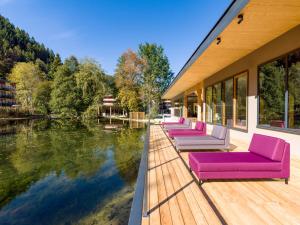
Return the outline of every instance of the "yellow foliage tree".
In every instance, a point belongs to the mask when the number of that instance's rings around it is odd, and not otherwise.
[[[8,77],[8,79],[12,82],[16,84],[16,97],[18,102],[23,108],[31,111],[32,113],[34,110],[34,104],[33,97],[36,90],[38,86],[43,80],[44,74],[40,69],[38,66],[31,62],[20,62],[15,65],[12,70]]]

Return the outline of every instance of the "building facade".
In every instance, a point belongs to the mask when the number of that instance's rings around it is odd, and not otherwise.
[[[159,107],[159,114],[169,114],[171,113],[170,109],[172,105],[171,101],[169,100],[164,100],[160,102]]]
[[[118,103],[116,98],[111,95],[106,95],[105,97],[104,95],[102,106],[102,116],[110,116],[108,117],[119,115],[123,115],[124,113],[123,108],[122,110]]]
[[[15,84],[2,79],[0,79],[0,107],[11,107],[15,105],[16,105],[16,101],[15,97],[16,91]]]
[[[300,1],[289,0],[285,1],[251,0],[253,1],[234,1],[226,11],[206,38],[199,46],[165,93],[163,97],[172,100],[174,108],[182,101],[182,115],[188,117],[207,122],[209,130],[215,124],[231,127],[231,138],[238,140],[249,142],[254,132],[283,138],[291,144],[292,154],[300,155],[300,37]]]

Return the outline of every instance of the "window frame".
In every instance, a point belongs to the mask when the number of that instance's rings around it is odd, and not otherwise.
[[[199,98],[198,95],[194,92],[189,93],[191,94],[186,95],[187,107],[187,117],[190,118],[198,118],[198,104],[199,106],[198,99]],[[197,101],[193,102],[192,108],[193,106],[193,112],[194,110],[194,103],[196,103],[197,106],[195,112],[196,116],[189,116],[188,106],[189,104],[189,97],[190,99],[193,98],[197,99],[195,100]]]
[[[300,135],[300,129],[298,129],[288,128],[289,116],[289,111],[288,113],[289,107],[289,100],[288,79],[289,81],[288,73],[289,69],[288,68],[288,56],[298,51],[300,51],[300,48],[298,48],[293,50],[286,53],[282,54],[281,55],[268,60],[262,63],[257,66],[257,118],[257,123],[256,128],[268,130],[276,131],[293,134]],[[273,126],[269,126],[263,125],[259,123],[260,115],[260,79],[259,75],[261,67],[267,64],[275,61],[280,59],[283,59],[285,63],[286,68],[285,69],[285,74],[284,81],[285,89],[284,116],[284,121],[285,127],[283,128]]]
[[[241,130],[247,130],[248,132],[248,104],[249,106],[248,99],[249,82],[249,78],[248,71],[245,71],[238,74],[233,77],[233,127],[238,129]],[[247,81],[246,90],[246,126],[240,126],[236,125],[236,113],[237,95],[237,79],[244,76],[246,76],[246,83]]]
[[[248,69],[239,72],[226,78],[216,82],[204,87],[205,95],[205,108],[207,107],[206,104],[206,100],[207,94],[206,90],[210,87],[213,88],[213,86],[219,83],[221,83],[221,89],[222,87],[221,93],[222,105],[222,117],[221,124],[214,124],[212,119],[212,122],[208,122],[206,121],[207,115],[205,115],[205,120],[206,124],[228,126],[224,124],[226,119],[225,116],[225,110],[223,110],[226,106],[225,105],[225,97],[224,92],[225,82],[232,79],[233,84],[232,88],[234,89],[232,90],[233,96],[233,104],[232,108],[233,116],[232,114],[233,125],[228,128],[235,130],[236,130],[247,133],[248,131],[248,108],[249,102],[248,104],[249,86],[249,71]],[[236,113],[236,78],[240,77],[242,76],[246,76],[247,85],[246,86],[246,125],[245,127],[239,126],[235,126]],[[214,114],[214,111],[211,113]],[[206,109],[205,112],[206,114]]]
[[[212,110],[213,114],[212,115],[212,124],[218,125],[222,125],[223,127],[223,114],[224,116],[223,106],[224,102],[223,101],[223,81],[219,82],[218,82],[212,85],[210,85],[212,88],[212,106],[213,104]],[[215,101],[216,100],[217,102],[217,91],[213,91],[216,90],[215,86],[220,85],[221,89],[221,123],[217,123],[219,122],[214,123],[214,121],[216,121],[215,115],[214,112],[217,112],[217,105]],[[215,97],[216,99],[213,98]]]
[[[231,79],[232,85],[232,125],[233,125],[233,117],[234,111],[233,113],[234,107],[233,108],[234,98],[234,76],[233,76],[229,78],[226,78],[226,79],[222,81],[222,88],[223,88],[222,92],[222,96],[223,110],[224,112],[222,116],[223,116],[222,124],[223,126],[227,126],[228,127],[228,124],[226,124],[226,105],[225,98],[226,86],[226,82],[230,81]],[[231,129],[233,126],[229,126]]]
[[[203,104],[205,104],[205,122],[209,124],[213,124],[213,119],[213,115],[211,115],[211,120],[212,122],[207,122],[208,115],[207,110],[208,112],[207,103],[207,89],[210,88],[211,88],[211,102],[213,105],[213,98],[212,94],[213,90],[212,85],[208,86],[204,88],[205,95],[203,96],[205,96],[204,100],[205,100]],[[212,111],[213,113],[213,109],[211,109]]]

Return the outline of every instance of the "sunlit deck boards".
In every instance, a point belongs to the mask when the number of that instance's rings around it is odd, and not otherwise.
[[[219,224],[223,223],[232,224],[300,224],[300,160],[296,159],[292,159],[291,164],[291,178],[289,185],[285,185],[283,181],[261,180],[263,181],[225,181],[219,182],[215,181],[202,184],[202,191],[194,181],[184,163],[172,146],[160,127],[152,125],[150,132],[150,144],[148,182],[148,201],[149,217],[143,219],[142,224],[152,225],[167,224]],[[248,146],[241,144],[235,150],[245,149]],[[187,153],[180,153],[185,162],[187,159]]]
[[[219,220],[203,195],[182,161],[165,135],[159,126],[151,126],[150,133],[149,167],[148,176],[148,208],[150,212],[149,217],[143,220],[143,224],[155,225],[156,224],[186,224],[190,225],[211,224],[221,224]]]

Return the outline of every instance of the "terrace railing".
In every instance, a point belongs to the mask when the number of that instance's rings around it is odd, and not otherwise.
[[[136,183],[135,192],[131,208],[129,220],[128,225],[136,225],[141,224],[142,218],[143,217],[147,217],[148,215],[148,206],[147,208],[148,202],[147,194],[148,190],[147,191],[148,183],[147,185],[148,177],[148,155],[149,151],[150,131],[150,119],[148,122],[147,128],[147,132],[144,141],[144,147],[141,158],[138,175]]]

